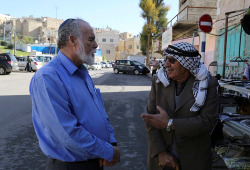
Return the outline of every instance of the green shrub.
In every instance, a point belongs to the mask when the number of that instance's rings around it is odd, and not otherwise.
[[[5,41],[1,41],[1,46],[7,46],[7,42]]]
[[[7,49],[13,49],[13,44],[8,44],[7,47]]]

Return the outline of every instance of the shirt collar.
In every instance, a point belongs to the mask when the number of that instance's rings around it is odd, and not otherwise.
[[[60,51],[59,51],[58,55],[57,55],[59,59],[64,66],[67,71],[72,75],[74,74],[77,69],[78,71],[78,69],[71,60]],[[84,70],[86,69],[82,64],[80,68],[82,71],[82,69]]]

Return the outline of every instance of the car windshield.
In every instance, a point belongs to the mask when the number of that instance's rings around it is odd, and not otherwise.
[[[40,61],[38,59],[34,57],[35,58],[31,58],[35,61],[38,62]]]
[[[136,65],[142,65],[142,63],[135,61],[132,62]]]

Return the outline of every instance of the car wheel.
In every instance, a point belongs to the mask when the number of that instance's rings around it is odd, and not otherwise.
[[[117,74],[119,73],[119,70],[118,69],[114,69],[114,73]]]
[[[141,73],[137,70],[135,70],[134,73],[135,75],[139,75]]]
[[[6,74],[6,69],[4,67],[0,67],[0,75],[2,75]]]

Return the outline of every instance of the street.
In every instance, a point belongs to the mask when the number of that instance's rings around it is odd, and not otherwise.
[[[100,88],[109,119],[115,130],[117,142],[121,152],[121,162],[113,167],[109,168],[105,168],[105,170],[146,170],[147,150],[147,139],[144,122],[141,119],[140,114],[146,112],[146,106],[151,84],[151,80],[150,76],[126,74],[114,74],[112,68],[102,69],[102,70],[95,71],[90,70],[89,72],[97,88]],[[0,133],[0,169],[26,169],[39,170],[45,168],[46,158],[41,151],[35,134],[32,122],[31,101],[29,94],[29,82],[34,73],[28,73],[19,71],[21,72],[13,72],[9,75],[4,75],[0,76],[0,122],[1,126]]]

